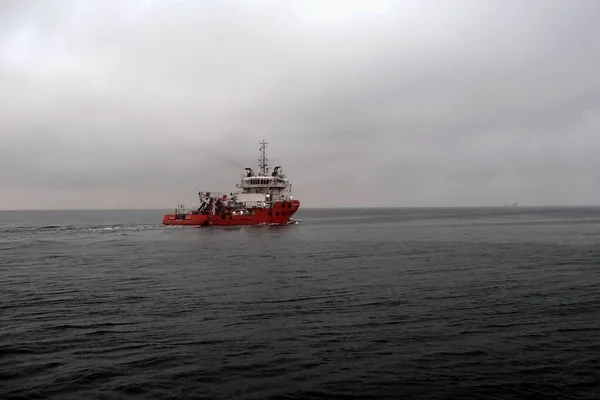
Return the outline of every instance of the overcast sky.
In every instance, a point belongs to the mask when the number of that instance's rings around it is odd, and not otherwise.
[[[179,203],[197,203],[197,190],[232,191],[245,166],[256,166],[260,139],[269,140],[270,166],[281,165],[293,184],[295,196],[306,206],[493,206],[516,201],[524,205],[600,205],[600,1],[508,0],[289,1],[5,0],[0,2],[0,209],[43,208],[173,208]]]

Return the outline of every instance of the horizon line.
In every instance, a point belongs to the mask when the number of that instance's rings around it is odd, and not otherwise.
[[[323,209],[440,209],[473,208],[504,208],[508,209],[531,208],[591,208],[600,207],[600,205],[593,205],[520,205],[516,206],[506,205],[455,205],[423,206],[346,206],[310,206],[300,207],[299,211],[312,209],[316,210]],[[34,208],[12,209],[0,209],[0,212],[15,212],[48,211],[168,211],[172,208],[50,208],[40,209]]]

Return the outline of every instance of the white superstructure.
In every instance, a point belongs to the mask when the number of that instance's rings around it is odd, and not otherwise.
[[[266,149],[267,141],[261,141],[259,164],[259,170],[256,174],[251,168],[246,168],[246,173],[241,179],[240,183],[235,186],[239,189],[234,195],[235,201],[239,203],[245,203],[247,207],[266,207],[275,202],[280,201],[290,201],[293,199],[292,192],[292,186],[290,182],[281,170],[281,166],[276,166],[271,174],[269,173],[268,162],[266,154]]]

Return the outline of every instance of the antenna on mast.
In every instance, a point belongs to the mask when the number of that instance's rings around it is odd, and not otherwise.
[[[266,147],[268,143],[264,139],[260,142],[261,146],[259,150],[261,152],[261,156],[259,159],[259,167],[261,174],[261,175],[266,176],[268,175],[268,162],[266,154]]]

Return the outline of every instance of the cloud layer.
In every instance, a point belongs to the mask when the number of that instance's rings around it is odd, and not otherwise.
[[[244,165],[256,164],[259,139],[269,139],[271,162],[281,164],[293,183],[296,196],[306,206],[396,206],[497,205],[513,201],[533,205],[600,203],[600,186],[595,184],[600,142],[600,5],[595,1],[411,1],[224,1],[220,2],[88,1],[67,0],[38,3],[15,1],[0,4],[0,208],[170,208],[179,203],[194,203],[198,189],[232,191]]]

